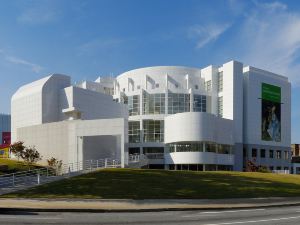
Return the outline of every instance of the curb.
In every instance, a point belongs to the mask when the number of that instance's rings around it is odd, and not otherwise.
[[[93,208],[95,209],[76,208],[72,209],[73,208],[36,208],[14,207],[0,207],[0,214],[10,212],[18,212],[16,211],[25,212],[71,212],[94,213],[113,213],[117,212],[122,213],[122,212],[126,213],[133,212],[152,212],[175,211],[185,211],[208,210],[208,211],[215,210],[228,210],[232,209],[239,210],[247,209],[272,208],[281,207],[300,206],[300,202],[296,202],[294,203],[268,204],[264,205],[262,204],[258,205],[246,206],[233,206],[235,205],[229,206],[231,205],[223,206],[209,207],[209,205],[205,205],[197,207],[186,208],[174,207],[157,208],[141,209],[99,209]]]

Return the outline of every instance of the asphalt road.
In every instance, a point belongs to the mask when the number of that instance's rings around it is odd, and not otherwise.
[[[118,213],[68,213],[46,212],[0,212],[0,225],[23,224],[85,224],[105,224],[109,225],[120,224],[135,224],[139,225],[146,224],[157,224],[162,225],[167,224],[194,225],[233,225],[238,224],[281,225],[300,225],[300,206],[295,206],[291,207],[285,207],[253,209],[237,210],[186,211],[175,211],[153,212]]]

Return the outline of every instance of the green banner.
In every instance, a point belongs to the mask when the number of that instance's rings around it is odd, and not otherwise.
[[[262,129],[262,140],[267,141],[271,141],[280,142],[281,140],[281,89],[280,87],[264,83],[262,83],[262,105],[261,109],[262,121],[261,125]]]
[[[264,83],[262,83],[262,99],[274,102],[281,103],[281,88],[277,86],[272,85]]]

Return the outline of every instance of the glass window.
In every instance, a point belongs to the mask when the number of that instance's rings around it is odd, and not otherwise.
[[[211,91],[212,83],[211,85],[211,80],[205,82],[206,91],[209,91],[207,92]]]
[[[132,96],[128,96],[128,104],[129,116],[138,115],[140,114],[140,104],[139,95],[136,95]]]
[[[195,85],[195,89],[198,89],[199,88],[198,85]]]
[[[287,160],[289,159],[289,152],[288,151],[284,151],[284,159]]]
[[[222,144],[218,145],[218,153],[221,154],[233,154],[233,151],[232,146],[228,145],[220,145]]]
[[[168,145],[169,147],[169,152],[203,152],[203,143],[201,142],[182,142],[178,143],[173,143]]]
[[[223,117],[223,96],[219,97],[218,98],[218,115],[221,117]]]
[[[144,120],[143,123],[143,135],[144,133],[143,140],[145,142],[163,142],[164,140],[164,121],[162,120]]]
[[[168,114],[174,114],[184,112],[189,112],[190,110],[190,95],[188,94],[169,93],[168,93]]]
[[[260,156],[261,158],[265,158],[266,156],[266,150],[264,149],[260,149]]]
[[[140,141],[140,122],[138,121],[129,121],[128,124],[128,131],[129,143],[139,143]]]
[[[157,88],[159,88],[159,83],[156,83],[155,86]]]
[[[143,150],[143,154],[160,153],[164,153],[164,148],[162,147],[144,147]]]
[[[252,157],[257,157],[257,149],[253,148],[252,151]]]
[[[206,112],[206,104],[207,100],[205,95],[194,95],[193,108],[194,112]]]
[[[204,148],[204,142],[180,142],[176,143],[172,143],[167,145],[169,147],[169,151],[170,153],[175,152],[203,152]],[[206,143],[205,144],[206,148],[206,152],[214,152],[220,154],[233,154],[233,151],[232,146],[228,145],[223,145],[210,142]]]
[[[206,148],[206,150],[205,148],[206,152],[217,152],[217,144],[213,143],[207,143],[205,144]]]
[[[143,114],[165,114],[165,95],[164,93],[152,94],[148,94],[147,92],[143,92]]]
[[[269,158],[274,158],[274,151],[273,150],[269,150]]]
[[[223,90],[223,72],[219,72],[218,75],[218,92],[222,92]]]
[[[278,150],[276,152],[276,157],[277,159],[281,159],[281,152],[282,151]]]
[[[140,154],[140,148],[136,147],[134,148],[129,148],[128,150],[130,155],[135,154]]]

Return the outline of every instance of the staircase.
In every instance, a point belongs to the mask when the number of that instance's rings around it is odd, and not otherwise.
[[[135,154],[133,155],[129,155],[128,162],[128,168],[141,168],[149,164],[149,161],[147,156],[143,154],[139,155],[141,154]]]

